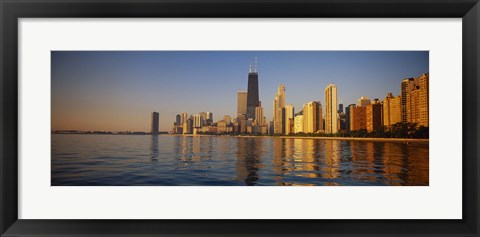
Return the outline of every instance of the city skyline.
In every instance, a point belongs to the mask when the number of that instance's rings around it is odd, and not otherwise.
[[[251,80],[253,58],[258,57],[258,69],[255,62],[256,80],[258,84],[259,97],[267,123],[273,119],[273,107],[271,102],[280,84],[286,84],[286,104],[292,105],[298,113],[304,104],[313,101],[320,101],[325,110],[324,88],[330,84],[338,86],[337,103],[346,106],[353,104],[362,96],[383,100],[389,91],[395,96],[400,95],[400,83],[404,78],[415,77],[423,73],[428,73],[428,51],[289,51],[275,51],[159,52],[52,52],[52,130],[73,129],[83,130],[134,131],[150,131],[149,115],[154,111],[159,112],[160,131],[170,131],[178,113],[187,112],[188,116],[203,112],[213,112],[213,121],[219,121],[224,115],[237,116],[237,92],[247,90],[247,79]],[[165,82],[156,93],[149,85]]]

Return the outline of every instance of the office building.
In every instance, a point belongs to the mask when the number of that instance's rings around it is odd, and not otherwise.
[[[285,122],[283,121],[282,110],[285,106],[286,95],[285,92],[285,85],[281,83],[278,87],[273,104],[273,111],[274,129],[274,133],[277,134],[283,134],[284,132],[284,126]]]
[[[301,112],[299,113],[297,113],[294,118],[294,133],[303,133],[303,126],[304,128],[303,121],[303,113]]]
[[[352,108],[350,112],[354,116],[350,117],[354,119],[351,122],[351,131],[357,131],[363,129],[367,129],[366,118],[366,107],[356,107],[352,110]]]
[[[401,96],[394,97],[392,93],[388,93],[386,97],[383,101],[383,126],[388,127],[397,123],[401,122]]]
[[[348,108],[349,115],[348,116],[348,125],[347,130],[348,132],[353,131],[354,131],[354,114],[355,116],[354,112],[354,108],[356,108],[356,104],[350,104]]]
[[[427,74],[422,74],[419,78],[419,120],[418,125],[428,127],[429,125],[429,73],[425,73]]]
[[[382,119],[382,106],[378,99],[375,99],[373,103],[366,106],[366,128],[368,132],[376,131],[381,129],[383,124]]]
[[[359,100],[358,98],[358,104],[357,102],[358,107],[365,107],[370,104],[371,104],[371,100],[367,97],[366,96],[362,96]]]
[[[405,78],[401,83],[401,121],[405,123],[409,122],[408,109],[407,101],[410,96],[410,92],[418,85],[418,80],[414,78]]]
[[[305,104],[304,103],[303,110],[303,132],[306,133],[316,133],[320,131],[323,131],[323,125],[322,118],[323,120],[322,111],[322,107],[319,101],[312,101]]]
[[[325,109],[326,113],[325,118],[325,132],[328,133],[336,133],[338,132],[337,121],[337,88],[335,84],[330,84],[325,88],[324,92],[325,96]]]
[[[238,92],[237,93],[237,116],[242,114],[246,115],[247,105],[247,97],[248,93],[245,91],[240,91]]]
[[[159,113],[157,112],[152,112],[151,117],[151,134],[154,135],[158,135],[159,131]]]
[[[247,107],[246,112],[247,120],[250,119],[255,120],[255,108],[260,105],[259,104],[259,98],[258,77],[258,69],[257,60],[255,57],[255,64],[253,72],[250,64],[250,68],[248,78],[247,99]]]
[[[339,114],[345,112],[343,111],[344,107],[343,109],[343,104],[341,103],[340,102],[338,112]]]
[[[285,124],[284,125],[284,134],[289,135],[287,134],[293,133],[293,125],[294,113],[294,109],[293,105],[286,105],[283,109],[283,117],[282,115]]]

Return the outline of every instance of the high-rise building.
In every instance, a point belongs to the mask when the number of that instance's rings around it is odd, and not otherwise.
[[[285,122],[283,121],[282,110],[285,106],[285,101],[286,97],[285,90],[285,85],[281,83],[278,87],[273,104],[273,109],[274,129],[274,133],[279,134],[285,133],[284,132],[284,126]]]
[[[206,112],[206,119],[208,120],[212,120],[213,122],[213,113],[211,112]]]
[[[386,97],[383,101],[383,126],[388,127],[394,124],[401,122],[401,96],[394,97],[392,93],[388,93]]]
[[[247,97],[248,93],[245,91],[240,91],[238,92],[237,93],[237,116],[242,114],[246,115],[247,111]]]
[[[338,132],[337,121],[337,88],[335,84],[329,84],[325,89],[324,91],[325,95],[325,109],[326,113],[325,120],[325,132],[328,133],[336,133]]]
[[[416,79],[414,78],[405,78],[401,83],[401,121],[405,123],[408,122],[407,105],[407,100],[409,96],[409,94],[416,86],[418,84]]]
[[[293,105],[286,105],[284,108],[284,130],[285,131],[284,134],[289,135],[287,134],[293,133],[293,125],[294,113],[294,109]]]
[[[176,124],[175,125],[179,126],[181,123],[181,117],[178,113],[176,116],[176,123],[175,121]]]
[[[351,104],[346,107],[345,108],[345,120],[346,132],[350,132],[351,128],[350,130],[351,118],[351,108],[355,107],[355,104]]]
[[[152,112],[151,117],[151,134],[154,135],[158,135],[159,131],[159,113],[157,112]]]
[[[231,116],[229,115],[224,115],[224,121],[225,121],[227,125],[231,124]]]
[[[255,108],[260,105],[259,104],[259,98],[258,77],[258,69],[257,60],[255,57],[255,67],[253,72],[250,64],[250,68],[248,78],[247,100],[247,107],[246,112],[247,120],[250,119],[255,120]]]
[[[303,112],[301,111],[295,115],[294,122],[294,133],[303,133],[303,126],[304,128],[303,121]]]
[[[312,101],[303,105],[303,132],[306,133],[315,133],[323,130],[322,113],[322,107],[319,101]]]
[[[427,74],[422,74],[419,78],[419,112],[420,116],[418,125],[428,127],[429,125],[429,73],[425,73]]]
[[[196,128],[201,128],[203,125],[203,121],[202,114],[200,113],[198,113],[193,116],[193,127]]]
[[[351,131],[357,131],[363,129],[367,129],[366,118],[366,107],[354,107],[356,108],[351,109],[350,114],[351,112]]]
[[[264,115],[264,111],[263,107],[259,106],[257,106],[255,112],[255,124],[259,126],[261,126],[265,125],[266,121]]]
[[[184,122],[185,124],[188,118],[188,116],[186,112],[182,112],[181,115],[181,123],[183,126]]]
[[[340,102],[338,112],[339,114],[344,112],[343,109],[343,104],[341,103]]]
[[[382,106],[378,99],[375,99],[373,103],[369,105],[366,106],[366,128],[368,132],[376,131],[381,129],[383,124],[382,119]]]
[[[405,79],[402,82],[402,121],[428,127],[429,121],[428,114],[429,116],[429,104],[428,100],[429,92],[429,75],[430,74],[426,73],[417,78],[413,78]],[[406,118],[405,121],[403,119]]]
[[[349,131],[347,132],[354,131],[354,116],[355,116],[354,112],[354,108],[356,108],[356,104],[350,104],[348,108],[348,114],[349,112],[348,119],[347,131]]]
[[[366,96],[362,96],[359,100],[358,98],[358,107],[365,107],[370,104],[371,104],[371,100],[367,97]]]

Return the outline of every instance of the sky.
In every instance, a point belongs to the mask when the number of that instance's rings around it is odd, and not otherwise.
[[[383,100],[388,92],[399,95],[401,79],[417,76],[429,72],[429,51],[423,51],[51,51],[52,130],[72,129],[76,130],[125,131],[150,131],[151,112],[156,111],[160,113],[160,131],[171,131],[177,114],[187,112],[189,116],[199,112],[213,112],[214,121],[221,120],[224,115],[236,116],[237,104],[237,91],[247,91],[249,66],[257,56],[259,80],[259,96],[268,121],[272,120],[273,100],[279,84],[286,84],[286,104],[293,104],[296,113],[302,109],[302,105],[310,101],[320,101],[324,106],[324,88],[331,83],[336,84],[339,103],[346,105],[356,103],[361,96]]]

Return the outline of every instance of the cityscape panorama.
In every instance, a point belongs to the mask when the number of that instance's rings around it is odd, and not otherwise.
[[[380,186],[389,185],[422,186],[429,184],[429,158],[428,154],[429,122],[429,90],[428,51],[164,51],[114,52],[92,51],[52,51],[52,186],[129,186],[133,185],[172,186],[313,186]],[[160,81],[157,93],[153,85]]]

